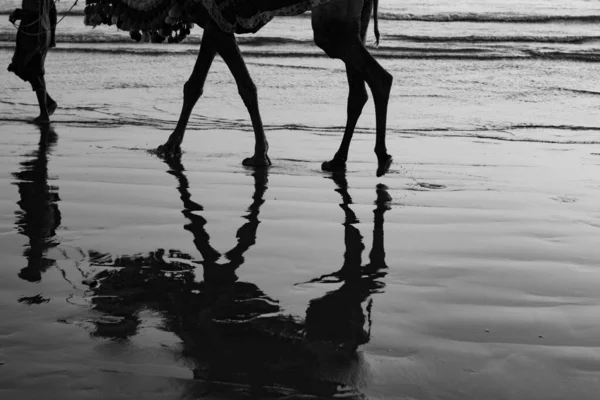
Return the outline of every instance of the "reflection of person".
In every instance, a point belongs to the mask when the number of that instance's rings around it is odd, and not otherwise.
[[[384,277],[388,268],[385,262],[384,237],[383,228],[384,214],[389,208],[390,197],[384,185],[377,185],[374,215],[373,246],[369,255],[370,263],[362,266],[362,253],[365,247],[360,232],[353,225],[359,222],[356,216],[349,206],[353,202],[347,190],[348,186],[345,176],[341,174],[334,174],[333,179],[338,186],[337,190],[342,196],[342,203],[340,207],[344,210],[345,216],[344,228],[345,236],[345,245],[344,264],[340,270],[313,280],[310,282],[331,283],[343,282],[342,286],[336,290],[328,293],[322,297],[311,301],[306,313],[306,338],[310,341],[320,341],[336,343],[352,353],[358,346],[369,341],[370,332],[365,330],[365,323],[367,318],[363,312],[362,305],[369,297],[373,293],[382,289],[385,285],[378,280]],[[366,308],[370,309],[370,301]]]
[[[18,31],[15,51],[11,63],[7,70],[13,72],[23,80],[30,83],[36,94],[40,110],[40,114],[34,121],[42,123],[49,122],[51,116],[57,108],[57,104],[47,92],[45,80],[45,60],[48,50],[55,46],[55,30],[57,22],[57,15],[54,0],[22,0],[22,8],[14,11],[9,17],[9,21],[14,24],[17,20],[21,20]]]
[[[20,197],[18,204],[22,211],[17,216],[16,224],[19,228],[19,232],[29,238],[29,245],[24,254],[27,259],[27,266],[19,272],[19,277],[30,282],[36,282],[41,280],[41,274],[53,264],[53,260],[47,259],[45,255],[49,248],[56,246],[55,233],[61,221],[61,215],[57,205],[59,198],[55,188],[48,185],[48,153],[56,142],[57,136],[50,125],[40,125],[41,135],[38,150],[33,153],[34,158],[21,163],[22,170],[12,175],[16,178]]]

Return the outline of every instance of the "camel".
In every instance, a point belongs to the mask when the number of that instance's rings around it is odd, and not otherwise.
[[[193,70],[183,89],[183,104],[177,124],[167,141],[155,150],[160,156],[167,157],[179,154],[187,125],[193,109],[203,93],[204,85],[214,57],[219,54],[230,70],[236,82],[239,93],[249,113],[255,136],[254,154],[241,163],[246,166],[262,167],[272,165],[268,152],[268,143],[264,130],[258,103],[257,89],[250,75],[236,41],[235,34],[252,33],[257,31],[276,15],[294,15],[289,9],[292,3],[296,14],[310,10],[314,41],[329,57],[343,61],[345,65],[349,89],[346,126],[339,148],[331,160],[323,162],[322,169],[326,171],[345,171],[350,144],[357,122],[368,99],[366,84],[370,87],[374,102],[376,115],[376,134],[375,151],[378,161],[377,176],[383,176],[393,161],[386,148],[386,124],[388,104],[393,78],[374,58],[365,47],[366,34],[371,16],[374,9],[375,33],[378,41],[377,16],[378,0],[270,0],[277,5],[287,5],[287,11],[271,10],[267,13],[257,12],[253,18],[259,21],[252,26],[230,25],[219,12],[222,4],[233,4],[240,9],[239,13],[248,15],[247,8],[269,7],[269,0],[239,0],[232,2],[217,0],[88,0],[87,4],[99,4],[96,8],[86,7],[86,24],[95,25],[112,21],[121,29],[133,29],[147,32],[165,25],[161,19],[157,24],[145,21],[156,15],[159,2],[168,2],[166,22],[172,24],[179,18],[185,21],[191,21],[204,29],[200,50]],[[153,10],[146,6],[138,20],[131,21],[131,7],[153,3]],[[121,15],[112,8],[117,4],[125,10]]]

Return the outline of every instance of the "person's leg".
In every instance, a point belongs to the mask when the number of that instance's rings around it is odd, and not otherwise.
[[[47,108],[49,116],[52,116],[57,108],[57,104],[56,102],[50,95],[47,91],[47,88],[46,91],[46,96]]]
[[[48,98],[46,90],[44,75],[40,75],[35,77],[30,80],[32,87],[36,94],[40,110],[40,115],[34,119],[34,122],[39,123],[45,123],[50,122],[50,115],[48,109]]]

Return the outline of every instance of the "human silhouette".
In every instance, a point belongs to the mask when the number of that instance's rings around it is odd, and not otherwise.
[[[56,46],[55,33],[57,22],[57,14],[54,0],[22,0],[22,7],[11,13],[8,21],[13,24],[20,20],[17,34],[15,51],[7,71],[13,72],[24,81],[29,82],[38,100],[40,115],[33,120],[37,123],[49,123],[51,118],[57,107],[57,103],[50,95],[47,90],[45,78],[45,61],[48,50]]]
[[[19,277],[30,282],[39,282],[44,272],[55,264],[55,260],[47,257],[48,250],[58,245],[58,241],[56,237],[56,230],[61,222],[61,215],[57,204],[60,200],[57,187],[48,184],[48,156],[57,141],[57,135],[51,125],[39,125],[40,137],[37,150],[31,153],[30,158],[20,163],[21,171],[13,173],[13,177],[18,181],[14,183],[18,188],[20,199],[17,203],[21,210],[16,213],[16,223],[19,233],[28,237],[29,243],[24,253],[28,265],[19,272]]]

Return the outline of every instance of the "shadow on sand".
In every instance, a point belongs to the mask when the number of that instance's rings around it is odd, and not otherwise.
[[[173,250],[158,250],[149,254],[113,258],[109,255],[96,253],[90,254],[94,265],[107,267],[89,281],[93,308],[110,317],[110,322],[96,322],[93,335],[118,340],[126,340],[136,334],[140,324],[139,311],[153,309],[163,316],[163,329],[172,332],[181,339],[184,357],[192,361],[194,378],[203,385],[195,386],[186,394],[194,398],[211,393],[233,391],[244,394],[245,398],[280,398],[307,394],[322,398],[342,395],[348,398],[363,398],[360,389],[367,378],[365,364],[356,348],[370,340],[370,326],[371,294],[383,290],[386,271],[383,231],[384,217],[391,200],[385,186],[377,185],[375,198],[373,247],[369,255],[370,263],[362,266],[361,257],[364,247],[361,235],[355,225],[359,221],[350,207],[352,200],[348,192],[348,184],[343,174],[333,174],[333,179],[342,198],[341,207],[345,214],[344,230],[346,250],[341,270],[309,281],[321,284],[342,283],[341,287],[317,299],[311,300],[304,318],[284,314],[277,300],[271,298],[253,283],[239,281],[235,271],[244,263],[244,253],[256,243],[260,211],[268,185],[268,168],[253,169],[254,193],[243,224],[236,233],[237,244],[223,255],[212,247],[206,228],[207,220],[198,213],[204,208],[192,200],[184,168],[179,159],[167,160],[169,174],[177,179],[178,189],[183,205],[182,212],[189,222],[183,227],[192,234],[195,246],[202,256],[202,261],[197,261],[190,255]],[[204,279],[196,281],[194,271],[201,264]]]

